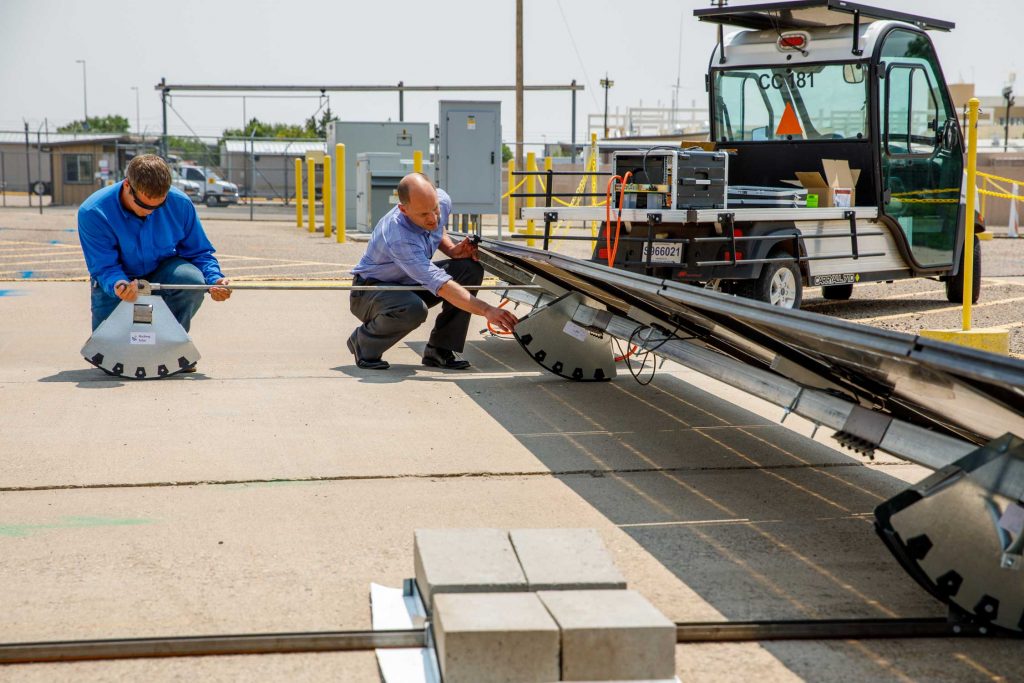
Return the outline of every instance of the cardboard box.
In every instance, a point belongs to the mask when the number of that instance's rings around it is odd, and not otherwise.
[[[807,208],[852,207],[856,205],[855,196],[856,185],[860,174],[860,169],[851,169],[847,160],[822,159],[824,176],[818,172],[796,172],[797,180],[786,180],[782,182],[807,189]]]

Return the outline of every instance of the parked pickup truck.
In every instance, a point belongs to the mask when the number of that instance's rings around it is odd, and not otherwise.
[[[186,180],[197,182],[203,189],[199,201],[203,202],[209,207],[227,204],[237,204],[239,200],[238,187],[233,183],[223,180],[211,168],[194,166],[179,166],[178,171],[179,175]]]
[[[194,203],[201,202],[203,198],[203,184],[195,181],[184,179],[176,170],[172,169],[172,185],[186,194]]]

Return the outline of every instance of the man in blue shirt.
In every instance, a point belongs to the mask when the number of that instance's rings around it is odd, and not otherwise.
[[[148,154],[134,157],[127,167],[125,181],[96,191],[81,206],[78,212],[78,233],[91,279],[92,330],[96,329],[113,311],[121,301],[134,302],[138,295],[138,278],[169,284],[228,284],[213,254],[215,250],[207,238],[190,199],[172,185],[170,169],[160,156]],[[168,290],[159,293],[182,327],[188,332],[191,320],[203,301],[203,290]],[[230,297],[230,289],[215,286],[209,291],[214,301],[223,301]]]
[[[464,287],[482,283],[483,269],[476,259],[476,247],[468,238],[457,244],[444,232],[452,207],[450,197],[422,174],[414,173],[403,177],[398,186],[399,204],[381,219],[375,227],[364,255],[352,271],[355,284],[422,285],[427,291],[353,291],[350,298],[350,310],[363,322],[348,339],[347,346],[355,357],[358,367],[370,369],[387,369],[390,364],[382,359],[383,353],[424,322],[429,308],[444,301],[422,358],[423,365],[448,369],[467,369],[471,364],[459,356],[464,347],[471,314],[482,315],[493,325],[510,332],[518,320],[512,313],[489,304],[470,294]],[[449,260],[430,262],[437,249],[447,256]]]

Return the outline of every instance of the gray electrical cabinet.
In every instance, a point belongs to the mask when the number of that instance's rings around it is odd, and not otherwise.
[[[362,153],[357,155],[355,179],[356,183],[356,212],[355,227],[358,232],[371,233],[379,219],[397,204],[397,187],[404,174],[400,155],[396,153]]]
[[[403,159],[409,161],[409,171],[414,151],[421,150],[425,163],[430,157],[430,128],[428,123],[392,122],[348,122],[335,120],[327,123],[327,151],[332,157],[333,167],[337,173],[336,143],[345,144],[345,164],[346,182],[345,201],[347,226],[355,226],[357,214],[356,187],[356,162],[359,154],[370,152],[396,153]]]
[[[464,101],[440,101],[437,148],[438,186],[444,189],[452,198],[454,214],[500,214],[501,176],[501,119],[500,102]]]

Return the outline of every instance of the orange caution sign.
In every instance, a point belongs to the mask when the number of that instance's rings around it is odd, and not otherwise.
[[[791,103],[787,102],[786,107],[778,127],[775,133],[777,136],[786,135],[802,135],[803,132],[796,114]]]

